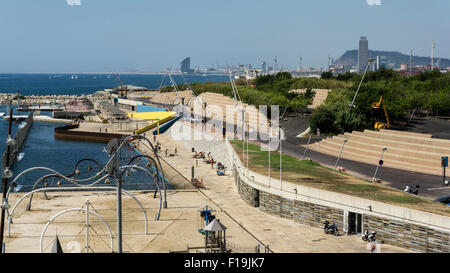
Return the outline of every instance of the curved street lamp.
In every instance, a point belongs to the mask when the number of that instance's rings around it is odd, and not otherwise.
[[[370,58],[368,59],[368,63],[367,65],[364,73],[359,85],[351,103],[349,106],[349,114],[344,125],[344,126],[347,124],[350,117],[352,108],[356,107],[355,106],[355,101],[359,92],[364,79],[370,65],[376,59],[372,58]],[[345,131],[345,129],[342,130]]]

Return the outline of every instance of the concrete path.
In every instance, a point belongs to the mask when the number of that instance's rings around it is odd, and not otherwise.
[[[333,252],[331,253],[351,252],[366,253],[366,243],[361,240],[360,236],[349,236],[345,235],[337,237],[324,234],[322,229],[300,224],[293,221],[273,216],[259,210],[248,205],[241,199],[234,184],[231,174],[224,176],[217,176],[215,170],[201,160],[198,160],[198,165],[195,169],[195,177],[202,180],[207,190],[201,190],[202,193],[215,203],[253,235],[265,244],[270,246],[273,251],[278,253],[291,252],[299,253],[316,252]],[[162,145],[162,152],[166,147],[170,150],[177,146],[178,154],[176,157],[164,157],[164,153],[160,155],[175,167],[186,177],[191,177],[191,167],[197,163],[192,157],[192,153],[188,145],[174,140],[168,135],[159,135],[158,140]],[[407,250],[382,244],[382,252],[408,252]],[[226,151],[225,146],[223,148],[224,154]],[[209,151],[204,150],[205,154]]]
[[[444,187],[442,183],[442,177],[435,175],[421,173],[385,167],[383,167],[381,176],[383,184],[402,190],[408,185],[412,187],[416,185],[420,185],[420,189],[419,194],[434,199],[450,193],[450,187]],[[340,158],[339,165],[345,168],[349,174],[365,179],[371,180],[374,174],[376,168],[376,164],[373,165]],[[322,165],[334,167],[337,157],[310,150],[308,150],[306,156],[307,158],[311,158],[313,161],[321,163]],[[304,153],[305,147],[289,139],[282,142],[283,152],[301,159]]]

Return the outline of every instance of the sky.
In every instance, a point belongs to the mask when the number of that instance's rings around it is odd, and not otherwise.
[[[169,67],[175,70],[184,57],[191,56],[191,67],[207,67],[230,64],[251,64],[258,67],[263,60],[272,66],[276,55],[280,68],[297,68],[300,54],[302,58],[302,66],[326,67],[329,55],[337,59],[347,50],[357,49],[359,36],[368,36],[370,50],[399,51],[408,55],[412,48],[414,55],[430,57],[432,40],[436,45],[435,56],[450,59],[450,1],[446,0],[189,0],[0,0],[0,73],[45,72],[122,72],[127,71],[160,72]]]

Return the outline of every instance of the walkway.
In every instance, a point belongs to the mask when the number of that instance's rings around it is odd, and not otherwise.
[[[215,169],[198,159],[198,167],[195,168],[195,177],[202,180],[207,189],[200,191],[210,199],[214,201],[216,204],[244,227],[253,235],[277,253],[292,252],[296,253],[323,252],[341,253],[342,252],[354,252],[363,253],[367,252],[365,243],[361,240],[360,236],[349,236],[345,235],[337,237],[324,234],[322,229],[300,224],[293,221],[273,216],[259,210],[248,205],[241,199],[234,184],[233,178],[229,172],[226,176],[217,176]],[[186,177],[190,178],[192,165],[196,165],[197,163],[192,157],[191,146],[190,141],[176,141],[170,137],[170,131],[164,135],[160,135],[157,140],[162,143],[161,156],[175,167]],[[386,245],[382,245],[382,252],[408,252],[407,250],[396,247]],[[167,147],[171,154],[176,146],[179,154],[174,157],[164,157],[164,152]],[[216,139],[215,150],[222,150],[225,154],[226,150],[225,147],[220,147]],[[199,147],[198,151],[210,152]],[[206,140],[204,146],[209,146]]]

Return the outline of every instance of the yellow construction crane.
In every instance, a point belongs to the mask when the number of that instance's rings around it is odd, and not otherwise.
[[[385,123],[378,121],[375,123],[374,128],[378,130],[388,128],[390,128],[390,123],[388,114],[386,108],[386,106],[383,100],[383,96],[381,96],[379,101],[377,102],[373,102],[371,106],[372,106],[373,109],[380,109],[382,103],[387,122]]]

